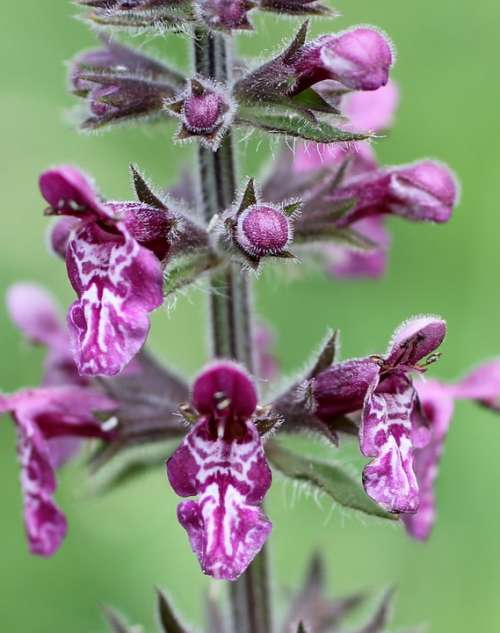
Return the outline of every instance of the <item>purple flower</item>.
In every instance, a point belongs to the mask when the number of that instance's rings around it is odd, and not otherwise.
[[[427,221],[441,223],[448,221],[458,200],[459,193],[457,181],[449,167],[436,161],[426,160],[408,165],[372,171],[354,178],[343,186],[339,188],[328,198],[332,201],[355,200],[353,208],[341,218],[337,225],[344,227],[367,217],[385,214],[394,214],[412,221]]]
[[[30,550],[34,554],[46,557],[53,555],[59,548],[66,534],[67,528],[66,518],[53,499],[57,486],[54,469],[58,466],[58,449],[54,450],[54,443],[63,438],[89,438],[94,437],[106,440],[110,439],[110,433],[104,430],[91,413],[96,410],[107,411],[115,409],[115,403],[106,397],[89,389],[75,386],[24,389],[10,396],[0,396],[0,413],[10,412],[16,425],[18,437],[18,456],[21,468],[21,483],[24,496],[24,521]]]
[[[234,580],[241,575],[262,547],[271,530],[271,524],[259,507],[271,484],[271,472],[266,460],[259,434],[251,419],[257,405],[257,394],[254,384],[243,369],[228,360],[209,365],[198,377],[193,387],[192,402],[199,415],[199,419],[167,463],[167,472],[170,483],[177,494],[183,497],[199,497],[195,500],[183,501],[178,507],[178,519],[188,533],[192,548],[199,560],[204,573],[220,579]]]
[[[68,235],[65,255],[69,279],[79,298],[69,307],[68,322],[75,361],[81,375],[112,375],[120,373],[142,346],[149,330],[148,313],[162,304],[162,267],[159,257],[165,258],[170,248],[169,234],[173,224],[173,216],[168,210],[137,203],[105,203],[100,200],[89,179],[74,167],[62,166],[43,173],[40,179],[40,190],[50,206],[49,214],[73,216],[79,220]],[[61,248],[63,242],[60,227],[57,242]],[[71,229],[66,222],[63,228]]]
[[[321,372],[312,382],[311,387],[315,415],[326,422],[337,416],[363,409],[360,430],[360,449],[365,456],[373,458],[363,471],[363,481],[367,494],[387,510],[393,512],[416,512],[419,504],[419,490],[414,468],[414,450],[423,447],[429,440],[429,432],[420,411],[417,393],[411,378],[411,372],[423,372],[426,365],[434,359],[432,355],[444,338],[446,330],[445,322],[437,317],[416,317],[403,324],[396,332],[386,356],[346,361]],[[420,363],[428,355],[428,361]]]
[[[164,100],[172,97],[176,90],[184,85],[183,77],[160,62],[135,50],[112,41],[106,41],[103,48],[86,51],[75,57],[70,66],[70,82],[73,93],[85,99],[88,105],[89,115],[83,123],[83,128],[96,128],[108,124],[141,117],[150,117],[161,113]]]
[[[333,35],[325,35],[305,46],[293,64],[298,74],[298,82],[299,90],[314,85],[323,80],[335,80],[351,90],[376,90],[387,83],[393,60],[392,45],[387,36],[374,28],[360,27]]]
[[[268,382],[272,381],[278,377],[279,373],[279,363],[274,354],[273,349],[275,341],[274,333],[266,323],[259,321],[253,333],[252,340],[254,346],[256,359],[257,374],[261,380]]]
[[[415,450],[414,468],[420,492],[420,504],[417,513],[403,515],[402,519],[409,534],[419,540],[428,540],[436,518],[436,505],[434,487],[445,442],[452,419],[456,400],[467,399],[476,401],[493,409],[497,409],[497,403],[500,396],[500,360],[495,360],[483,364],[463,379],[453,384],[446,384],[435,380],[418,382],[416,386],[423,412],[429,424],[430,440],[424,447]]]

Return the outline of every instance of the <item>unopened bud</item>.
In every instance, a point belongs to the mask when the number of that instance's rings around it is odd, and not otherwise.
[[[237,221],[235,236],[237,244],[250,255],[256,257],[279,254],[285,251],[291,240],[292,232],[290,220],[280,208],[265,204],[257,204],[249,207],[240,214]]]
[[[255,7],[254,3],[248,0],[199,0],[196,6],[201,19],[211,28],[215,30],[229,31],[236,30],[251,30],[252,28],[247,15],[249,11]]]

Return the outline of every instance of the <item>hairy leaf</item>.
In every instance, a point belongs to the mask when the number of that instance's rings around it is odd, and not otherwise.
[[[323,462],[314,458],[304,458],[284,448],[273,441],[266,444],[266,452],[272,465],[285,475],[296,481],[305,482],[324,492],[340,505],[370,515],[388,519],[397,520],[399,516],[388,513],[381,508],[368,497],[360,484],[349,475],[340,464]]]
[[[134,188],[139,201],[145,204],[161,209],[165,209],[165,206],[159,197],[157,197],[139,170],[131,163],[130,170],[132,175]]]
[[[273,134],[277,134],[322,143],[346,142],[364,140],[368,135],[349,132],[333,126],[323,121],[310,120],[305,116],[298,114],[289,115],[270,112],[264,109],[248,108],[242,108],[239,113],[238,120],[241,125],[248,126],[263,130]]]

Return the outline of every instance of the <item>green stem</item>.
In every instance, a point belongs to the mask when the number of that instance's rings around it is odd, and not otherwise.
[[[212,273],[211,281],[210,304],[212,351],[213,357],[231,358],[243,363],[252,373],[254,369],[252,342],[252,317],[250,305],[250,279],[239,263],[231,263],[223,270]],[[272,633],[271,613],[266,549],[265,547],[238,581],[231,583],[230,592],[234,633]],[[237,193],[236,172],[232,134],[228,131],[216,153],[199,145],[199,170],[201,203],[206,221],[210,222],[213,217],[232,206]],[[222,36],[210,33],[203,29],[195,31],[194,50],[196,73],[223,83],[231,79],[232,65],[230,41]]]

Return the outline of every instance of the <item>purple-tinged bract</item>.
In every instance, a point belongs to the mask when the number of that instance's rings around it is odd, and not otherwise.
[[[259,508],[271,483],[271,474],[258,432],[251,420],[257,404],[257,394],[252,381],[242,369],[233,363],[226,361],[213,363],[201,373],[194,384],[192,402],[201,417],[167,463],[168,478],[176,493],[184,497],[197,496],[197,501],[191,500],[181,503],[178,508],[179,521],[187,531],[193,549],[205,574],[221,579],[234,580],[241,575],[262,547],[271,530],[271,523]]]

